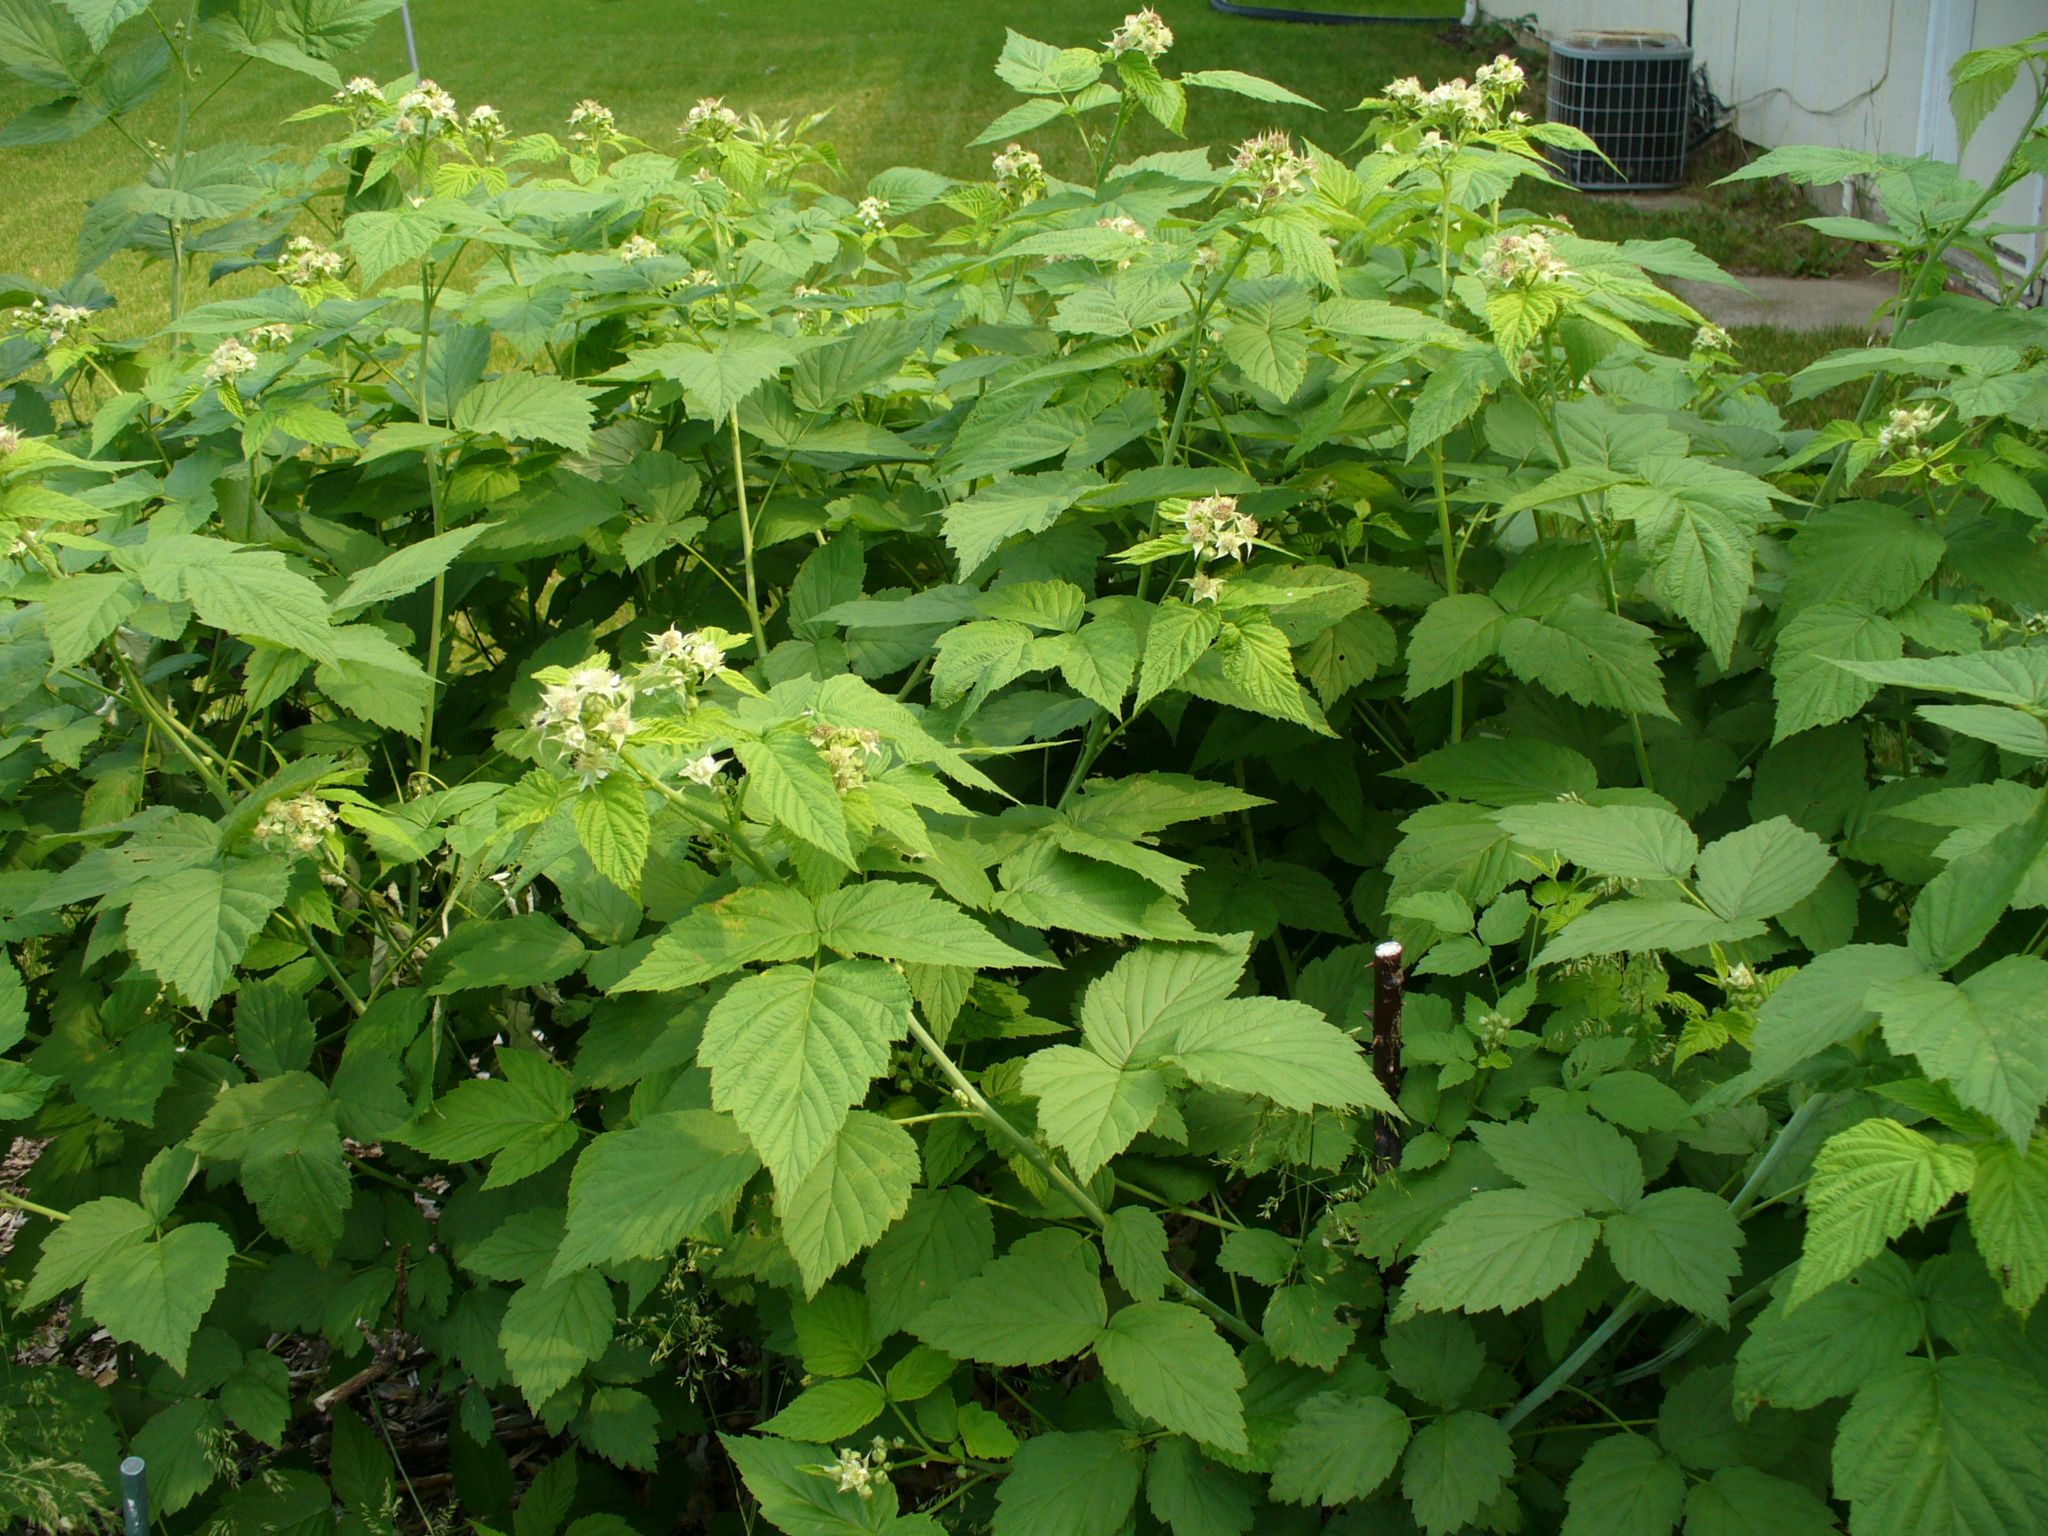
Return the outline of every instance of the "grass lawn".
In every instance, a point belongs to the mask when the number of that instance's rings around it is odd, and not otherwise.
[[[1016,98],[990,72],[1007,24],[1064,47],[1104,39],[1127,8],[1120,0],[868,0],[857,7],[825,0],[415,0],[414,18],[423,67],[467,106],[488,99],[520,130],[561,126],[571,107],[586,95],[612,106],[622,127],[656,145],[667,143],[692,100],[710,94],[769,118],[831,108],[820,135],[839,148],[852,190],[889,164],[923,165],[960,175],[986,175],[989,150],[963,147]],[[1358,131],[1345,109],[1399,75],[1431,81],[1470,72],[1500,41],[1436,23],[1328,27],[1228,17],[1199,0],[1165,0],[1176,71],[1227,66],[1276,79],[1330,109],[1277,108],[1214,92],[1193,92],[1191,133],[1220,146],[1276,124],[1341,152]],[[1523,197],[1601,239],[1681,234],[1736,271],[1840,271],[1844,250],[1786,226],[1804,211],[1795,192],[1758,183],[1717,190],[1705,184],[1736,163],[1742,148],[1724,136],[1699,157],[1689,187],[1699,206],[1638,210],[1617,199],[1524,185]],[[80,217],[91,199],[137,175],[139,157],[109,133],[65,145],[0,151],[0,270],[51,285],[68,277]],[[224,53],[207,60],[201,92],[220,88],[195,128],[202,141],[313,142],[331,123],[281,127],[284,118],[323,94],[315,83],[277,70],[256,67],[228,79],[235,60]],[[162,321],[165,273],[126,255],[102,272],[127,309],[121,328],[135,334]],[[403,36],[395,15],[341,72],[391,78],[406,70]],[[1351,9],[1456,13],[1459,0],[1318,0]],[[1081,171],[1072,142],[1048,128],[1030,138],[1056,170]],[[31,88],[0,78],[0,121],[40,99]],[[141,114],[137,133],[168,139],[172,109],[166,96]],[[1172,142],[1146,119],[1127,142],[1138,153]],[[1789,338],[1789,366],[1818,353],[1804,338]]]

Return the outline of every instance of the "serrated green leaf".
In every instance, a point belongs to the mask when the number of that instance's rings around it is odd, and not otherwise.
[[[509,1184],[544,1169],[577,1145],[580,1133],[573,1120],[574,1108],[571,1080],[562,1068],[536,1051],[504,1049],[496,1057],[500,1076],[469,1079],[437,1098],[430,1109],[393,1137],[434,1157],[459,1162],[493,1158],[487,1187]]]
[[[1690,950],[1713,944],[1733,943],[1762,935],[1766,925],[1758,919],[1729,920],[1685,901],[1672,899],[1628,898],[1602,903],[1570,922],[1536,957],[1536,965],[1544,966],[1587,957],[1645,950]]]
[[[1193,1011],[1177,1025],[1171,1059],[1191,1078],[1206,1085],[1263,1096],[1286,1108],[1304,1111],[1320,1106],[1372,1108],[1382,1113],[1399,1114],[1356,1042],[1307,1005],[1274,998],[1242,998],[1213,1003]]]
[[[1475,1124],[1473,1134],[1500,1171],[1524,1185],[1568,1201],[1589,1213],[1606,1214],[1635,1207],[1644,1195],[1644,1169],[1635,1145],[1614,1128],[1581,1112],[1545,1109],[1522,1121]]]
[[[1077,1354],[1092,1345],[1107,1319],[1096,1251],[1088,1241],[1067,1231],[1048,1229],[1026,1235],[1005,1254],[922,1312],[911,1329],[923,1341],[957,1358],[1009,1366],[1042,1365]]]
[[[790,833],[850,868],[855,863],[845,809],[829,765],[809,739],[808,729],[794,726],[769,731],[757,740],[739,742],[734,749],[746,771],[745,787],[749,808],[764,819],[776,821]]]
[[[1151,1513],[1177,1536],[1242,1536],[1253,1528],[1255,1493],[1251,1478],[1206,1461],[1189,1440],[1173,1436],[1154,1445],[1146,1468],[1145,1497]]]
[[[1685,1536],[1831,1536],[1840,1529],[1830,1508],[1805,1487],[1751,1468],[1741,1466],[1718,1469],[1707,1482],[1693,1484],[1685,1501]]]
[[[430,995],[443,996],[471,989],[525,988],[559,980],[582,965],[585,953],[583,943],[546,913],[526,912],[507,918],[471,921],[459,927],[431,953],[422,971]]]
[[[1423,1310],[1509,1311],[1547,1296],[1571,1280],[1590,1257],[1600,1225],[1572,1201],[1543,1191],[1518,1189],[1480,1192],[1456,1207],[1418,1247],[1416,1262],[1402,1293],[1405,1302]]]
[[[1167,1427],[1225,1451],[1242,1453],[1248,1448],[1241,1399],[1245,1376],[1234,1350],[1199,1312],[1176,1303],[1137,1302],[1118,1311],[1095,1341],[1096,1355],[1107,1378],[1137,1409]]]
[[[633,1260],[664,1258],[690,1233],[733,1200],[761,1164],[731,1119],[704,1109],[690,1109],[655,1115],[639,1125],[598,1135],[579,1157],[569,1190],[566,1227],[550,1273],[557,1278],[584,1266],[618,1266]]]
[[[288,868],[281,860],[266,858],[184,869],[139,883],[129,901],[126,928],[128,943],[139,962],[174,987],[193,1006],[204,1012],[227,990],[248,946],[286,896]]]
[[[1897,1255],[1887,1252],[1793,1308],[1789,1281],[1780,1284],[1771,1303],[1756,1319],[1738,1351],[1734,1387],[1738,1411],[1744,1419],[1757,1405],[1802,1410],[1853,1392],[1874,1373],[1915,1349],[1927,1329],[1926,1314],[1910,1269]]]
[[[1880,1016],[1887,1042],[1895,1051],[1913,1055],[1930,1078],[1946,1082],[1965,1106],[1979,1110],[1997,1123],[2017,1148],[2028,1144],[2043,1104],[2048,1102],[2048,961],[2029,955],[2008,955],[1974,973],[1958,985],[1925,976],[1873,985],[1865,1003]]]
[[[847,955],[868,956],[907,963],[982,968],[1039,966],[1048,962],[1015,949],[995,938],[985,927],[926,887],[906,882],[875,880],[837,890],[817,903],[818,934],[826,946]]]
[[[917,1149],[908,1132],[882,1116],[856,1110],[840,1125],[831,1144],[801,1182],[790,1188],[778,1184],[776,1203],[783,1240],[803,1277],[807,1295],[814,1293],[854,1256],[874,1243],[905,1211],[920,1168]]]
[[[464,395],[455,408],[452,425],[461,430],[519,441],[543,441],[580,453],[588,449],[592,436],[592,404],[597,392],[561,378],[540,374],[519,374],[486,380]]]
[[[2023,1315],[2030,1312],[2048,1286],[2048,1137],[2036,1134],[2023,1151],[2002,1143],[1982,1146],[1977,1151],[1978,1166],[1968,1203],[1969,1226],[1978,1248],[2011,1307]]]
[[[1838,1133],[1820,1148],[1806,1195],[1810,1216],[1791,1298],[1795,1307],[1879,1254],[1890,1241],[1931,1218],[1955,1196],[1969,1189],[1976,1167],[1967,1150],[1938,1142],[1891,1119],[1873,1118]]]
[[[815,909],[800,893],[779,885],[763,884],[744,888],[714,902],[696,907],[664,929],[639,965],[611,989],[615,991],[673,991],[691,987],[752,963],[797,961],[814,955],[820,940]]]
[[[1715,841],[1700,855],[1697,878],[1700,897],[1723,918],[1737,920],[1775,917],[1810,894],[1835,864],[1821,840],[1783,816],[1755,823]]]
[[[1122,1435],[1102,1432],[1042,1433],[1023,1443],[998,1491],[993,1536],[1116,1536],[1125,1529],[1137,1499],[1143,1467],[1142,1455],[1125,1446]]]
[[[796,1441],[827,1443],[851,1437],[879,1416],[888,1401],[881,1387],[866,1379],[825,1380],[809,1387],[769,1419],[757,1426],[761,1432]]]
[[[1671,812],[1656,807],[1621,804],[1601,806],[1555,803],[1522,805],[1496,812],[1494,819],[1524,847],[1551,852],[1591,873],[1626,879],[1674,880],[1687,878],[1699,851],[1698,841],[1686,823]]]
[[[1590,1448],[1573,1474],[1567,1488],[1567,1511],[1560,1536],[1668,1536],[1683,1513],[1687,1485],[1682,1467],[1661,1452],[1655,1441],[1638,1434],[1605,1436]]]
[[[986,1205],[965,1188],[914,1190],[907,1213],[885,1235],[863,1263],[862,1271],[876,1331],[882,1337],[912,1326],[926,1309],[987,1267],[995,1252],[993,1222]]]
[[[1333,1506],[1368,1498],[1390,1478],[1410,1440],[1409,1418],[1384,1398],[1325,1392],[1310,1398],[1298,1409],[1293,1427],[1281,1440],[1278,1460],[1273,1470],[1272,1497],[1283,1503]]]
[[[651,838],[651,819],[646,802],[646,791],[635,776],[625,773],[612,773],[578,793],[572,803],[572,815],[579,842],[599,873],[629,895],[637,893]]]
[[[1150,1126],[1167,1100],[1164,1074],[1153,1068],[1122,1068],[1083,1048],[1055,1045],[1033,1054],[1025,1063],[1022,1076],[1023,1090],[1039,1100],[1039,1125],[1047,1137],[1067,1155],[1079,1177],[1087,1179]]]
[[[1656,1297],[1678,1304],[1725,1328],[1732,1280],[1740,1264],[1741,1228],[1725,1200],[1708,1190],[1678,1187],[1655,1192],[1606,1221],[1603,1235],[1618,1274]]]
[[[1124,1205],[1111,1212],[1103,1236],[1105,1255],[1119,1284],[1138,1301],[1156,1301],[1163,1297],[1173,1275],[1167,1260],[1168,1236],[1160,1216],[1144,1207]]]
[[[530,1404],[542,1404],[577,1377],[586,1365],[602,1355],[611,1338],[616,1318],[610,1287],[597,1271],[586,1269],[557,1279],[527,1283],[513,1293],[497,1337],[510,1375]]]
[[[177,1371],[185,1370],[191,1339],[224,1281],[234,1244],[222,1229],[208,1222],[180,1227],[163,1235],[109,1249],[97,1258],[82,1290],[83,1307],[117,1340],[144,1348],[166,1360]]]
[[[1464,1409],[1420,1428],[1410,1442],[1403,1460],[1402,1494],[1409,1500],[1417,1525],[1432,1536],[1444,1536],[1465,1526],[1496,1498],[1515,1467],[1509,1435],[1495,1419]]]

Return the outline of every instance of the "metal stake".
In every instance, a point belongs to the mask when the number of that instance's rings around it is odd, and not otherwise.
[[[1373,962],[1375,982],[1372,1010],[1372,1051],[1375,1074],[1390,1098],[1398,1100],[1403,1078],[1401,1063],[1401,1033],[1405,976],[1403,968],[1404,950],[1398,941],[1388,941],[1376,945]],[[1401,1148],[1399,1129],[1393,1117],[1381,1115],[1375,1128],[1375,1153],[1389,1164],[1398,1160]]]
[[[124,1536],[149,1536],[149,1501],[145,1460],[139,1456],[129,1455],[120,1462],[119,1470]]]

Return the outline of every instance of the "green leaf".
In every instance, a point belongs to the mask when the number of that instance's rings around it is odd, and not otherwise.
[[[1294,105],[1320,109],[1317,103],[1286,88],[1261,78],[1232,69],[1211,69],[1188,72],[1179,76],[1180,84],[1226,92],[1266,103]]]
[[[129,20],[149,9],[150,0],[62,0],[65,9],[80,26],[92,50],[96,53],[104,51],[113,32]]]
[[[1198,1311],[1171,1302],[1137,1302],[1118,1311],[1095,1342],[1096,1355],[1107,1378],[1137,1410],[1168,1428],[1227,1452],[1244,1453],[1248,1448],[1241,1398],[1246,1377],[1233,1349]]]
[[[746,887],[718,900],[693,908],[659,935],[643,960],[612,991],[673,991],[691,987],[754,963],[800,961],[814,954],[820,941],[815,908],[800,893],[780,885],[764,884]]]
[[[1734,1387],[1738,1415],[1744,1418],[1758,1405],[1800,1410],[1855,1392],[1871,1375],[1917,1348],[1926,1329],[1926,1313],[1911,1270],[1896,1254],[1886,1252],[1793,1308],[1789,1281],[1780,1283],[1770,1304],[1759,1314],[1738,1351]]]
[[[1572,921],[1538,953],[1535,963],[1538,967],[1586,957],[1644,950],[1680,951],[1756,938],[1766,931],[1764,922],[1754,919],[1728,920],[1683,900],[1626,898],[1602,903]]]
[[[1461,1529],[1497,1498],[1515,1466],[1509,1434],[1495,1419],[1466,1409],[1437,1420],[1416,1431],[1404,1457],[1402,1493],[1409,1500],[1416,1523],[1430,1536],[1441,1536]]]
[[[706,344],[681,341],[633,353],[601,378],[632,380],[667,379],[681,386],[694,415],[722,424],[758,386],[777,375],[797,354],[786,339],[769,331],[731,330],[706,333]]]
[[[1791,1294],[1795,1307],[1879,1254],[1890,1241],[1931,1218],[1972,1183],[1976,1165],[1967,1149],[1941,1144],[1888,1118],[1872,1118],[1838,1133],[1821,1147],[1806,1194],[1809,1211],[1803,1254]]]
[[[1510,1311],[1551,1294],[1573,1278],[1591,1254],[1600,1225],[1574,1202],[1540,1190],[1514,1189],[1480,1192],[1456,1207],[1418,1247],[1416,1262],[1403,1291],[1404,1303],[1423,1310]]]
[[[914,1190],[905,1216],[888,1231],[863,1263],[862,1274],[877,1335],[883,1337],[914,1325],[925,1310],[982,1271],[994,1256],[994,1230],[989,1208],[968,1189]]]
[[[1039,1127],[1069,1158],[1078,1176],[1087,1180],[1152,1124],[1167,1099],[1165,1076],[1155,1068],[1122,1068],[1089,1050],[1071,1046],[1053,1046],[1036,1053],[1026,1060],[1022,1075],[1023,1091],[1039,1099]]]
[[[1753,577],[1753,549],[1759,520],[1770,510],[1771,488],[1762,481],[1735,469],[1691,458],[1647,454],[1637,466],[1646,486],[1618,488],[1610,498],[1615,515],[1635,521],[1642,550],[1650,559],[1657,590],[1674,611],[1697,631],[1724,666],[1728,663]]]
[[[44,634],[50,646],[52,665],[57,668],[74,668],[101,645],[133,614],[144,596],[137,581],[120,572],[83,572],[51,584],[42,595]]]
[[[1864,1000],[1873,989],[1926,974],[1922,966],[1902,945],[1850,945],[1813,958],[1773,991],[1761,1006],[1751,1046],[1754,1069],[1768,1078],[1776,1077],[1834,1045],[1850,1038],[1877,1019]]]
[[[335,618],[346,619],[410,592],[440,577],[461,555],[467,546],[487,530],[488,524],[478,523],[419,541],[398,550],[371,565],[355,572],[333,604]]]
[[[1918,1357],[1898,1362],[1859,1391],[1840,1423],[1833,1452],[1834,1491],[1851,1505],[1851,1530],[1858,1533],[1910,1532],[1914,1536],[2025,1536],[2038,1530],[2040,1511],[2048,1506],[2048,1393],[2036,1375],[1996,1359],[1961,1355],[1935,1360]]]
[[[1138,1301],[1156,1301],[1162,1298],[1173,1276],[1167,1260],[1168,1238],[1162,1219],[1154,1212],[1141,1206],[1125,1205],[1112,1211],[1103,1235],[1105,1255],[1119,1284]]]
[[[21,1302],[22,1310],[40,1306],[64,1292],[82,1284],[111,1257],[143,1243],[156,1224],[145,1209],[130,1200],[104,1196],[72,1208],[68,1220],[56,1226],[43,1240],[41,1253]]]
[[[586,1366],[603,1354],[612,1337],[615,1318],[613,1299],[608,1284],[596,1270],[585,1269],[561,1278],[527,1283],[513,1293],[497,1337],[512,1379],[531,1405],[541,1405],[576,1378]]]
[[[419,260],[427,254],[446,227],[442,211],[429,205],[360,212],[349,217],[343,229],[343,240],[354,254],[362,281],[370,284],[394,268]]]
[[[473,1078],[440,1095],[427,1112],[394,1134],[394,1138],[434,1157],[458,1163],[492,1157],[487,1187],[501,1187],[542,1170],[578,1144],[571,1080],[563,1069],[537,1051],[506,1048],[497,1054],[500,1077]]]
[[[1307,293],[1289,281],[1266,280],[1240,285],[1233,293],[1233,320],[1224,328],[1220,344],[1225,354],[1255,386],[1286,402],[1299,390],[1310,353],[1305,328],[1312,307]]]
[[[1727,1325],[1730,1286],[1740,1264],[1741,1228],[1725,1200],[1708,1190],[1682,1187],[1658,1191],[1606,1221],[1603,1235],[1619,1275],[1653,1295],[1697,1313],[1720,1328]]]
[[[585,953],[583,943],[545,913],[532,912],[501,919],[473,920],[457,928],[429,957],[422,971],[430,995],[443,996],[471,989],[522,988],[558,981],[582,965]]]
[[[826,1152],[794,1188],[778,1185],[776,1203],[784,1241],[803,1278],[806,1294],[813,1294],[852,1257],[875,1242],[906,1210],[919,1170],[918,1149],[907,1131],[881,1116],[858,1110],[847,1116]]]
[[[166,1516],[175,1515],[212,1486],[223,1470],[207,1451],[228,1436],[221,1406],[200,1397],[176,1400],[150,1417],[133,1438],[131,1450],[146,1461],[151,1512]]]
[[[1137,1498],[1143,1466],[1142,1455],[1124,1445],[1124,1436],[1107,1432],[1043,1433],[1023,1443],[998,1490],[993,1536],[1118,1536],[1127,1526]]]
[[[1699,858],[1697,890],[1702,899],[1722,917],[1731,920],[1774,918],[1807,896],[1825,878],[1835,861],[1819,838],[1782,816],[1758,822],[1715,841]]]
[[[288,866],[281,860],[265,858],[185,869],[140,882],[132,888],[125,927],[129,946],[140,963],[176,989],[191,1005],[204,1013],[229,987],[248,946],[286,896]]]
[[[830,1150],[850,1110],[865,1097],[870,1083],[887,1069],[892,1045],[907,1033],[912,999],[903,977],[877,961],[842,961],[814,970],[782,965],[742,979],[721,998],[708,1017],[698,1059],[711,1071],[713,1104],[735,1116],[786,1198]]]
[[[1074,1233],[1047,1228],[1024,1236],[1003,1256],[924,1310],[911,1327],[918,1338],[956,1358],[1007,1366],[1042,1365],[1080,1353],[1094,1342],[1108,1317],[1094,1246]]]
[[[1544,1109],[1527,1119],[1503,1123],[1481,1122],[1472,1127],[1474,1135],[1499,1170],[1529,1188],[1544,1192],[1598,1215],[1636,1207],[1643,1197],[1644,1169],[1633,1142],[1611,1126],[1580,1112]]]
[[[326,599],[314,582],[288,568],[283,556],[274,551],[246,549],[216,539],[175,534],[136,546],[122,557],[152,594],[167,601],[188,601],[203,622],[243,639],[262,641],[326,661],[336,659]]]
[[[1848,660],[1873,661],[1897,658],[1903,651],[1903,637],[1895,624],[1865,609],[1830,601],[1794,613],[1780,632],[1772,663],[1777,707],[1773,744],[1806,729],[1833,724],[1852,716],[1875,696],[1878,687],[1835,663]]]
[[[1270,1295],[1261,1323],[1263,1337],[1276,1358],[1324,1371],[1333,1370],[1349,1352],[1359,1324],[1347,1314],[1338,1295],[1318,1282],[1282,1285]]]
[[[1675,880],[1689,876],[1700,848],[1689,826],[1672,812],[1655,807],[1623,804],[1600,806],[1552,803],[1522,805],[1496,812],[1493,818],[1524,847],[1551,852],[1591,873],[1626,879]]]
[[[948,506],[943,515],[944,536],[957,557],[962,577],[971,575],[1011,537],[1044,531],[1090,490],[1103,484],[1100,476],[1088,470],[1063,470],[1049,473],[1005,476],[979,492]]]
[[[2010,1306],[2023,1315],[2029,1314],[2048,1286],[2048,1138],[2036,1134],[2023,1150],[1995,1143],[1977,1148],[1977,1171],[1968,1202],[1969,1228],[1980,1252]]]
[[[1633,1433],[1604,1437],[1589,1449],[1570,1479],[1567,1489],[1567,1513],[1559,1536],[1668,1536],[1682,1515],[1686,1494],[1686,1477],[1680,1465],[1662,1453],[1654,1440]]]
[[[235,1244],[221,1228],[208,1222],[180,1227],[162,1236],[109,1249],[96,1260],[81,1296],[85,1310],[100,1322],[116,1340],[145,1348],[184,1372],[191,1339],[224,1281]]]
[[[1037,966],[1050,963],[1004,944],[951,902],[943,900],[925,886],[899,881],[873,880],[833,892],[817,904],[818,933],[825,945],[843,954],[871,956],[904,963],[983,968]]]
[[[740,740],[734,749],[746,771],[745,787],[749,809],[850,868],[854,862],[845,809],[828,763],[809,739],[807,727],[793,726],[769,731],[756,740]]]
[[[1171,1058],[1190,1078],[1205,1085],[1263,1096],[1284,1107],[1304,1112],[1319,1106],[1371,1108],[1387,1114],[1399,1114],[1357,1043],[1305,1004],[1272,998],[1241,998],[1216,1002],[1196,1010],[1178,1024]]]
[[[579,842],[599,873],[628,895],[637,893],[651,838],[651,819],[646,802],[647,793],[636,776],[626,773],[612,773],[577,794],[572,802],[573,818]]]
[[[1434,1407],[1448,1409],[1458,1407],[1486,1365],[1486,1352],[1473,1325],[1460,1316],[1420,1312],[1388,1329],[1382,1345],[1389,1374],[1397,1384]]]
[[[731,1118],[707,1110],[693,1109],[657,1114],[637,1126],[596,1136],[578,1159],[569,1190],[566,1227],[549,1275],[558,1278],[585,1266],[619,1266],[633,1260],[665,1258],[688,1235],[735,1199],[761,1164]]]
[[[2048,961],[2029,955],[2009,955],[1974,973],[1958,986],[1926,975],[1872,986],[1865,1001],[1881,1018],[1886,1040],[1895,1051],[1914,1055],[1929,1077],[1948,1083],[1962,1103],[1991,1117],[2018,1148],[2026,1147],[2043,1104],[2048,1102]]]
[[[1810,515],[1791,544],[1792,566],[1785,584],[1785,609],[1792,614],[1824,604],[1840,604],[1877,612],[1892,612],[1913,598],[1938,568],[1947,550],[1940,534],[1908,506],[1874,501],[1842,502]]]
[[[896,1524],[894,1487],[884,1481],[881,1492],[864,1499],[855,1491],[841,1489],[819,1470],[834,1461],[833,1453],[826,1446],[760,1438],[722,1435],[720,1440],[768,1523],[791,1536],[879,1536]]]
[[[800,1442],[827,1443],[851,1437],[879,1416],[888,1401],[881,1387],[866,1379],[825,1380],[809,1387],[769,1419],[756,1426],[761,1432]]]
[[[1674,719],[1666,699],[1653,632],[1582,596],[1572,595],[1539,616],[1523,614],[1508,619],[1499,636],[1499,654],[1511,673],[1580,704],[1663,719]]]
[[[1909,927],[1908,946],[1931,970],[1948,969],[1975,950],[2015,899],[2037,862],[2048,849],[2048,795],[2043,795],[2028,819],[2003,829],[1982,846],[1955,859],[1923,888],[1914,905]]]
[[[1206,1461],[1188,1439],[1174,1436],[1154,1445],[1146,1470],[1145,1492],[1147,1504],[1155,1518],[1170,1528],[1174,1536],[1244,1536],[1253,1529],[1255,1492],[1251,1478]]]
[[[1155,610],[1147,629],[1139,668],[1135,707],[1140,712],[1162,693],[1180,683],[1220,635],[1220,621],[1213,607],[1195,607],[1174,599],[1163,599]]]
[[[1297,1411],[1294,1425],[1282,1439],[1272,1477],[1272,1497],[1283,1503],[1333,1506],[1368,1498],[1384,1484],[1399,1462],[1411,1436],[1408,1417],[1384,1398],[1329,1392],[1310,1397]]]
[[[1412,700],[1479,667],[1498,652],[1508,616],[1492,598],[1475,592],[1442,597],[1431,604],[1407,636],[1409,671],[1405,697]]]
[[[1830,1508],[1805,1487],[1743,1465],[1717,1470],[1709,1480],[1692,1486],[1685,1499],[1685,1536],[1833,1536],[1840,1529]]]
[[[580,454],[588,450],[592,439],[592,402],[598,392],[549,374],[517,374],[486,380],[465,394],[454,408],[453,425],[460,430],[518,441],[545,441]]]

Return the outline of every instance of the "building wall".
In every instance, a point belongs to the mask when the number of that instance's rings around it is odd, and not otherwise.
[[[1957,156],[1956,136],[1947,101],[1948,66],[1965,51],[2012,42],[2048,27],[2048,0],[1696,0],[1691,8],[1695,55],[1716,95],[1735,109],[1734,132],[1765,147],[1812,143],[1885,153]],[[1531,15],[1540,34],[1555,36],[1584,29],[1645,29],[1684,35],[1688,8],[1684,0],[1495,0],[1496,14]],[[2003,162],[2023,124],[2027,104],[2013,97],[1982,126],[1960,158],[1964,174],[1982,181]],[[2005,223],[2040,224],[2048,178],[2033,176],[2012,191],[1998,211]],[[2024,269],[2044,250],[2042,234],[2006,237],[2007,263]]]

